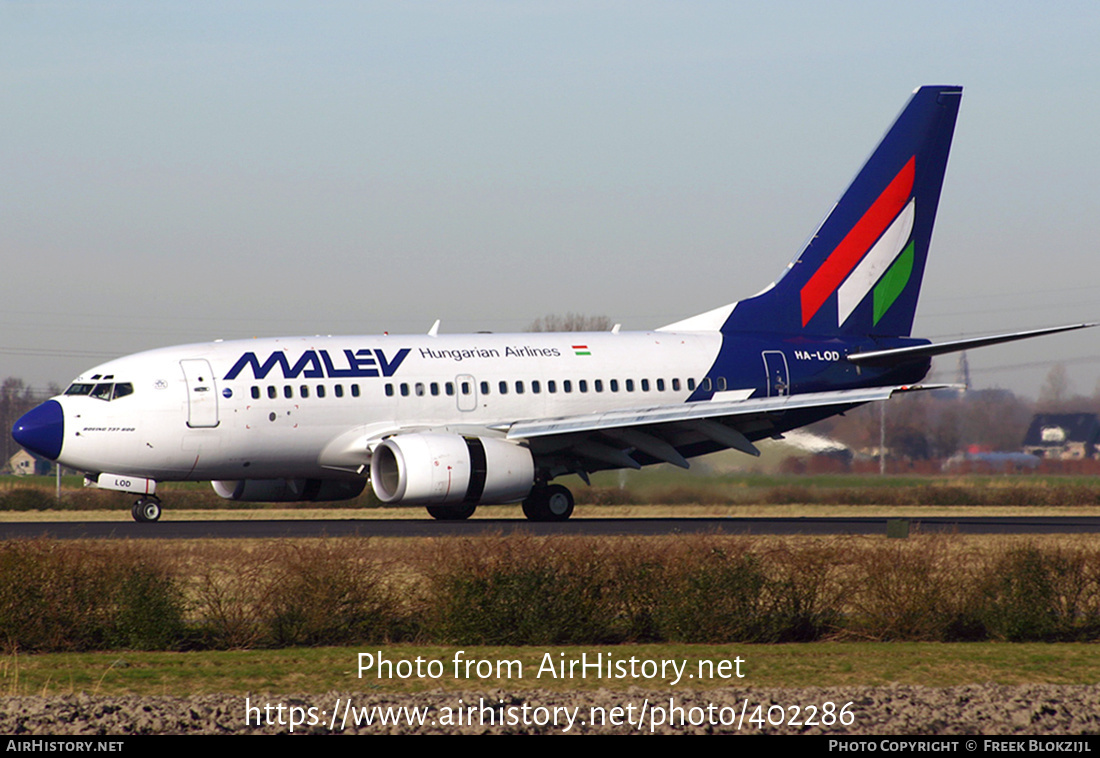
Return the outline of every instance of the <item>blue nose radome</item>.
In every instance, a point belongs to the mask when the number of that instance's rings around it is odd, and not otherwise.
[[[29,451],[55,461],[60,454],[63,442],[64,418],[61,405],[56,400],[49,400],[26,413],[17,421],[12,430],[12,435],[16,442]]]

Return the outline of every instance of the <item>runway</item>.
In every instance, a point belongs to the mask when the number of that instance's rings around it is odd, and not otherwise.
[[[49,537],[60,539],[254,539],[352,537],[430,537],[499,534],[639,536],[690,534],[789,535],[887,535],[887,521],[908,520],[910,533],[1005,534],[1083,534],[1100,532],[1100,517],[917,517],[900,515],[895,517],[709,518],[661,518],[575,519],[560,523],[539,523],[518,519],[480,519],[458,522],[406,519],[376,520],[273,520],[167,521],[143,524],[132,522],[0,522],[0,539]]]

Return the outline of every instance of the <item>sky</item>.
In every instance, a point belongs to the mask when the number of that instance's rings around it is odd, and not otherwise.
[[[608,316],[625,330],[654,328],[752,295],[778,276],[838,197],[917,85],[962,84],[964,93],[913,335],[937,339],[1100,320],[1100,257],[1091,227],[1100,217],[1100,10],[1095,2],[526,2],[56,2],[0,0],[0,372],[44,389],[109,358],[163,345],[258,336],[426,332],[438,317],[442,332],[520,331],[541,315],[571,313]],[[968,353],[973,384],[1035,396],[1052,365],[1065,364],[1075,392],[1092,395],[1100,378],[1100,328]],[[954,380],[956,357],[937,359],[937,379]]]

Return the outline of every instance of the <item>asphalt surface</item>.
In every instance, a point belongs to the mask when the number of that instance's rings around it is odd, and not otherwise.
[[[116,522],[0,522],[0,539],[47,537],[63,539],[238,539],[337,537],[416,537],[522,533],[540,535],[658,535],[712,533],[769,535],[886,535],[888,521],[908,520],[910,532],[974,534],[1075,534],[1100,532],[1100,517],[895,517],[709,518],[663,518],[575,519],[560,523],[535,523],[520,519],[480,519],[458,522],[401,519],[385,520],[277,520],[162,521],[157,523]]]

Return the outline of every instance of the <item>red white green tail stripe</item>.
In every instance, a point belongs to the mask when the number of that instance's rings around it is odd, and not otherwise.
[[[902,250],[912,233],[915,205],[911,198],[915,175],[915,156],[905,165],[801,289],[802,325],[806,326],[833,293],[838,291],[838,324],[844,323]],[[881,314],[876,310],[875,323],[895,300],[908,281],[908,273],[901,277],[902,272],[912,272],[911,258],[910,264],[895,271],[879,297],[884,305]]]

